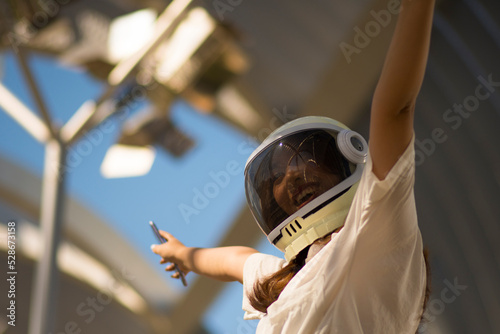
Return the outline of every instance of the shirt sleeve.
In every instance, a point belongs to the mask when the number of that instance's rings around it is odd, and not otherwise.
[[[373,172],[373,165],[370,153],[367,159],[366,166],[351,208],[352,219],[345,223],[353,223],[356,233],[371,232],[371,239],[375,236],[391,238],[397,237],[400,241],[404,235],[417,233],[418,228],[414,195],[415,169],[415,163],[414,136],[406,149],[384,179],[380,180]]]
[[[368,154],[366,165],[366,170],[363,176],[364,180],[363,180],[368,186],[368,188],[364,195],[369,204],[379,201],[390,192],[394,192],[394,188],[408,188],[413,190],[415,167],[415,163],[414,136],[406,149],[383,180],[379,180],[377,176],[373,172],[373,162],[370,154]]]
[[[243,299],[242,308],[245,312],[244,319],[247,320],[261,319],[265,314],[254,309],[250,304],[248,297],[253,290],[254,285],[258,280],[270,275],[283,268],[286,264],[285,260],[274,256],[260,253],[256,253],[249,256],[244,265],[243,278]]]

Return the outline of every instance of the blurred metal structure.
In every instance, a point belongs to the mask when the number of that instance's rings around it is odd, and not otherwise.
[[[236,71],[240,71],[244,66],[244,58],[233,45],[229,31],[220,25],[201,7],[192,8],[192,0],[176,0],[167,5],[160,15],[150,20],[151,30],[149,35],[138,36],[142,42],[133,49],[116,56],[116,49],[124,42],[130,42],[130,28],[125,26],[128,34],[122,33],[114,48],[106,49],[108,39],[114,36],[106,34],[112,29],[100,12],[86,13],[77,18],[83,37],[65,52],[68,44],[57,44],[71,37],[63,23],[59,26],[61,13],[58,2],[23,1],[6,5],[3,9],[11,12],[4,15],[6,24],[2,36],[7,46],[13,49],[20,63],[30,91],[43,118],[43,122],[4,87],[0,84],[0,104],[4,110],[23,126],[33,137],[45,145],[45,160],[40,221],[44,249],[38,262],[33,281],[29,327],[30,334],[51,332],[54,328],[56,301],[58,297],[58,268],[56,260],[60,244],[64,204],[65,155],[66,149],[84,134],[120,110],[125,102],[114,97],[124,82],[147,86],[149,91],[156,91],[160,84],[167,88],[167,97],[154,104],[156,112],[165,113],[173,97],[194,89],[195,85],[202,83],[205,76],[216,67],[221,73],[211,79],[208,92],[199,92],[207,99]],[[107,86],[100,98],[92,103],[85,103],[60,130],[55,127],[25,58],[26,50],[47,50],[47,46],[55,53],[60,52],[65,60],[84,66],[95,60],[108,67]],[[159,139],[164,148],[170,149],[178,155],[184,152],[170,143],[173,139],[156,134],[145,144],[128,136],[128,144],[143,146]],[[174,126],[165,119],[159,131],[175,130]],[[101,65],[96,73],[101,77],[106,71]],[[22,110],[26,117],[19,117],[17,107]],[[166,53],[151,59],[150,55],[162,52]],[[166,44],[167,50],[161,50],[161,44]],[[143,62],[153,63],[149,69]],[[134,78],[138,71],[141,79]],[[56,41],[55,46],[47,41]]]
[[[56,317],[57,328],[70,328],[76,315],[92,320],[83,322],[84,330],[99,334],[106,328],[112,328],[122,333],[157,333],[169,326],[169,322],[163,313],[179,299],[176,291],[166,284],[162,276],[145,263],[143,257],[123,238],[92,212],[73,198],[66,198],[63,216],[63,236],[57,251],[57,260],[59,271]],[[18,274],[16,278],[16,326],[8,329],[9,333],[28,333],[28,326],[30,322],[30,304],[36,267],[43,254],[43,240],[41,229],[36,223],[39,218],[42,184],[41,179],[24,169],[0,158],[0,220],[16,217],[16,266]],[[98,298],[97,305],[106,305],[105,311],[100,308],[102,316],[95,316],[91,306],[87,304],[89,297]],[[0,245],[2,259],[7,260],[3,237]],[[0,224],[0,235],[4,236],[6,232],[5,225]],[[109,318],[120,319],[109,326]],[[6,323],[2,322],[0,328],[3,332]]]
[[[17,47],[54,56],[67,64],[83,67],[102,80],[109,80],[114,90],[121,79],[134,79],[139,86],[155,88],[148,91],[148,97],[159,108],[153,116],[167,122],[169,116],[164,114],[173,96],[180,95],[206,111],[211,111],[259,141],[280,124],[298,116],[314,114],[334,117],[367,134],[370,101],[382,64],[396,18],[378,15],[392,2],[387,0],[331,1],[315,0],[307,2],[295,1],[200,1],[196,3],[224,24],[224,32],[241,34],[239,46],[230,56],[215,58],[194,84],[188,87],[156,74],[152,71],[159,63],[154,52],[134,71],[127,71],[141,56],[120,62],[109,55],[106,47],[114,19],[146,9],[162,12],[169,2],[164,0],[48,1],[25,0],[1,4],[0,34],[4,48]],[[417,146],[417,178],[416,193],[421,227],[424,239],[431,252],[434,294],[429,305],[427,333],[500,333],[500,289],[497,284],[500,280],[500,212],[497,205],[500,201],[500,135],[498,128],[500,117],[500,3],[496,0],[443,0],[438,2],[428,69],[415,119]],[[200,278],[170,312],[170,333],[193,333],[201,328],[200,319],[224,285]],[[221,243],[253,245],[260,238],[259,229],[251,227],[251,217],[245,208]],[[87,121],[83,127],[68,127],[62,133],[71,143],[81,133],[109,116],[115,110],[109,107],[112,91],[98,101],[95,115],[83,107],[79,116]],[[443,291],[451,286],[467,289],[456,290],[452,303],[442,299]],[[47,139],[53,129],[41,126],[34,136]],[[179,77],[189,77],[194,64],[187,64]],[[366,28],[369,24],[379,29],[368,34]],[[41,106],[42,116],[37,122],[44,125],[45,113]],[[16,114],[31,115],[17,106]],[[206,50],[214,48],[212,42],[207,40]],[[247,68],[244,55],[248,55],[251,65]],[[203,48],[191,59],[203,56]],[[346,52],[346,43],[355,52]],[[243,73],[232,81],[234,73]]]

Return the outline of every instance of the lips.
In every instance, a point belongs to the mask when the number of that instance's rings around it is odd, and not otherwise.
[[[299,187],[298,190],[292,197],[293,204],[299,209],[301,208],[311,201],[315,198],[316,198],[317,188],[315,184],[313,183],[309,183]]]

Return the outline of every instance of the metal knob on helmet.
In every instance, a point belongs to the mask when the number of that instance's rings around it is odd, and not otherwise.
[[[361,163],[365,163],[368,152],[368,145],[363,137],[355,131],[344,129],[338,134],[337,139],[337,144],[339,149],[346,159],[353,163],[357,164]]]

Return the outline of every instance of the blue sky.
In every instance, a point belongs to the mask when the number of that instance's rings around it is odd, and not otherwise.
[[[103,179],[99,169],[107,150],[116,140],[119,134],[119,120],[115,120],[109,131],[101,131],[94,141],[84,138],[68,150],[68,158],[73,160],[74,166],[67,174],[67,193],[100,216],[128,240],[146,260],[156,265],[159,259],[148,248],[155,240],[147,224],[148,220],[154,220],[160,229],[168,230],[186,244],[201,247],[213,247],[245,203],[243,176],[244,164],[250,152],[238,149],[242,143],[252,140],[215,117],[196,112],[191,106],[182,101],[177,101],[171,111],[171,116],[176,125],[196,141],[196,146],[181,158],[174,158],[167,153],[158,149],[154,164],[148,175],[140,177],[113,179]],[[82,71],[63,67],[52,59],[41,57],[31,57],[30,64],[52,117],[57,124],[63,125],[86,100],[98,98],[104,86]],[[44,157],[44,148],[2,110],[0,114],[0,154],[37,175],[42,176]],[[231,282],[204,317],[205,325],[214,333],[247,333],[255,328],[256,322],[242,322],[241,299],[241,284]],[[32,110],[36,110],[25,85],[15,57],[10,53],[2,54],[2,82]],[[212,198],[207,198],[204,207],[188,217],[181,212],[181,207],[195,207],[193,199],[208,190],[214,190]],[[214,175],[222,173],[229,175],[229,181],[214,188]],[[257,248],[262,251],[278,254],[264,239]],[[165,282],[181,287],[166,275]],[[138,103],[133,107],[140,108],[145,103]]]

